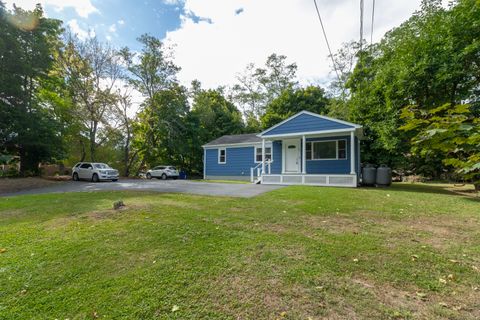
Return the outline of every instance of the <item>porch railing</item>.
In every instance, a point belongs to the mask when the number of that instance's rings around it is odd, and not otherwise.
[[[263,164],[265,164],[265,168],[266,174],[271,174],[271,163],[274,161],[271,161],[268,159],[259,163],[254,167],[250,168],[250,180],[252,183],[258,181],[259,178],[260,180],[263,174],[264,174],[262,171]]]

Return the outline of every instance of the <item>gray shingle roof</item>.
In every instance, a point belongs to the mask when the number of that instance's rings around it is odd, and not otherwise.
[[[257,136],[258,133],[255,133],[251,134],[247,134],[229,135],[225,135],[210,142],[204,145],[205,146],[220,145],[230,144],[247,143],[258,143],[262,141],[262,139],[258,137]]]

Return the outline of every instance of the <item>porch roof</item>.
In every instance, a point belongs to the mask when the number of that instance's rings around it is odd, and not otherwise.
[[[259,134],[258,137],[263,138],[271,138],[292,137],[306,135],[323,135],[343,133],[350,132],[354,132],[357,136],[362,137],[363,133],[362,126],[352,123],[320,115],[307,111],[303,111],[291,117],[268,129]]]

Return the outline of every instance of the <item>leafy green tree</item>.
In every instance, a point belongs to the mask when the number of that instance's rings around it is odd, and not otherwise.
[[[200,89],[194,94],[192,108],[188,118],[189,130],[190,134],[188,138],[190,153],[190,166],[193,172],[198,173],[202,173],[202,158],[203,154],[202,145],[212,140],[220,137],[224,135],[239,134],[244,132],[244,126],[241,113],[232,102],[227,99],[221,89],[213,90],[204,90]]]
[[[183,165],[183,159],[184,155],[182,151],[183,139],[185,132],[184,120],[188,112],[188,98],[187,91],[183,86],[177,85],[172,85],[171,89],[161,90],[154,94],[153,99],[148,99],[143,109],[138,116],[138,121],[134,125],[135,136],[134,147],[138,149],[139,154],[147,165],[152,166],[157,165],[162,163],[166,164]]]
[[[453,106],[460,104],[464,101],[472,102],[478,100],[479,65],[478,58],[480,52],[478,43],[480,14],[478,0],[457,0],[446,10],[438,0],[424,0],[419,11],[400,26],[390,31],[380,42],[358,53],[356,66],[346,85],[351,95],[349,103],[351,109],[350,120],[364,125],[368,140],[363,144],[365,161],[383,162],[419,173],[427,173],[431,176],[437,176],[444,171],[444,164],[441,157],[434,156],[424,157],[420,154],[411,152],[411,139],[417,132],[398,130],[407,121],[400,117],[403,108],[413,106],[425,113],[447,103]]]
[[[312,86],[305,87],[307,88],[291,89],[285,90],[275,99],[268,105],[265,113],[261,119],[263,129],[268,128],[303,110],[309,111],[320,114],[326,114],[328,111],[328,104],[329,102],[326,96],[325,90],[320,87]]]
[[[137,39],[142,45],[142,51],[138,55],[131,52],[128,48],[124,48],[120,51],[120,55],[122,56],[131,75],[130,82],[136,89],[149,99],[153,99],[154,95],[160,91],[168,89],[177,83],[176,75],[180,71],[180,67],[176,66],[172,60],[173,56],[163,42],[156,38],[145,33]]]
[[[59,63],[66,81],[73,105],[72,111],[77,119],[82,121],[84,131],[83,136],[88,137],[90,161],[96,161],[96,151],[98,147],[105,139],[99,141],[98,136],[103,126],[109,126],[108,118],[108,114],[112,112],[118,98],[116,93],[115,86],[118,81],[122,76],[122,71],[120,63],[120,58],[116,50],[107,44],[102,43],[95,37],[82,40],[67,32],[65,48],[61,52],[59,56]],[[80,160],[84,158],[86,154],[83,154]]]
[[[20,169],[23,174],[38,171],[38,164],[43,161],[49,161],[63,157],[63,146],[61,137],[62,125],[48,105],[44,105],[39,97],[43,84],[50,79],[50,73],[54,60],[55,53],[60,46],[61,22],[57,20],[45,18],[41,6],[37,5],[33,11],[25,11],[17,7],[11,12],[7,11],[4,6],[0,3],[0,58],[0,152],[13,154],[17,154],[20,158]]]
[[[243,74],[237,76],[238,83],[233,86],[231,96],[233,101],[235,101],[241,108],[247,123],[247,131],[258,131],[261,125],[260,120],[261,116],[266,112],[267,105],[281,94],[285,90],[294,88],[299,85],[296,76],[297,66],[295,63],[287,64],[287,57],[283,55],[272,54],[268,57],[264,68],[256,67],[253,63],[249,64]]]
[[[416,133],[412,138],[412,152],[423,157],[436,156],[441,155],[445,165],[454,167],[457,173],[461,175],[464,179],[471,180],[474,184],[477,192],[480,188],[480,110],[475,110],[474,106],[467,104],[460,104],[453,107],[448,103],[436,108],[424,112],[423,110],[413,106],[407,107],[403,110],[402,117],[406,119],[406,123],[401,129],[407,131],[412,131]]]

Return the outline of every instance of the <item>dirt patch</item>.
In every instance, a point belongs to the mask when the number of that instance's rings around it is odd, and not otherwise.
[[[42,178],[32,177],[27,178],[4,178],[0,179],[0,194],[8,193],[12,193],[21,191],[34,189],[46,187],[57,184],[62,183],[57,181],[47,180]]]
[[[368,292],[373,295],[376,300],[388,309],[398,314],[399,318],[403,318],[401,314],[409,315],[413,318],[417,319],[429,319],[436,314],[438,319],[443,318],[442,312],[436,310],[444,311],[451,314],[451,319],[478,319],[480,312],[478,309],[478,303],[474,291],[470,288],[460,287],[455,289],[456,295],[448,293],[443,295],[431,292],[425,293],[417,288],[400,289],[385,283],[381,284],[362,278],[353,278],[349,281],[354,286]],[[462,294],[458,295],[458,291],[462,291]],[[464,292],[465,290],[470,292]]]
[[[230,315],[236,319],[318,319],[325,305],[322,299],[314,299],[306,288],[300,286],[295,284],[289,284],[283,283],[278,277],[261,278],[253,277],[247,274],[236,274],[223,276],[213,282],[216,288],[213,300],[217,307],[224,313]]]
[[[303,220],[306,227],[311,229],[325,231],[332,233],[360,233],[362,229],[363,225],[358,221],[352,217],[338,214],[337,214],[333,216],[313,216],[303,217],[302,221]]]
[[[435,248],[440,249],[445,249],[453,245],[457,245],[460,243],[470,243],[480,236],[480,220],[473,218],[460,218],[456,219],[449,216],[437,216],[433,217],[416,217],[403,220],[391,220],[383,224],[379,224],[376,229],[389,235],[390,244],[399,241],[414,241],[430,245]]]

